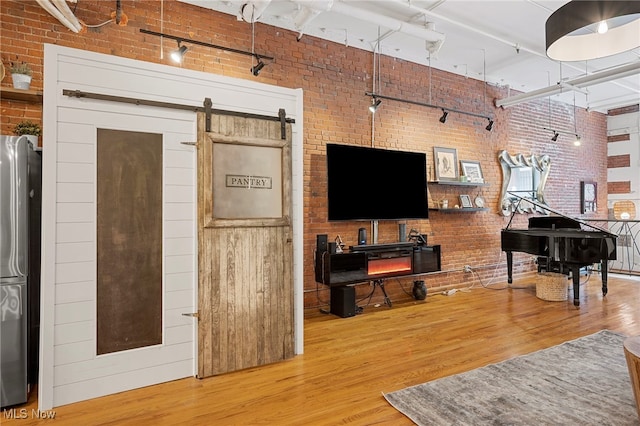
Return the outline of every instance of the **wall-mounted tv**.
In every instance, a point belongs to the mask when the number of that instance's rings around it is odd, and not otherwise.
[[[424,219],[428,218],[426,163],[426,154],[422,153],[336,144],[327,144],[328,221]]]

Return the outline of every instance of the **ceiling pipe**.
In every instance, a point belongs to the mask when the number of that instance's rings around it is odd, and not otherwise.
[[[536,99],[551,96],[563,92],[565,86],[572,90],[572,87],[582,88],[611,81],[617,79],[628,77],[640,73],[640,61],[596,73],[559,83],[555,85],[525,93],[501,99],[495,99],[495,106],[505,108]]]
[[[237,19],[250,23],[254,23],[258,21],[261,17],[263,12],[264,12],[271,2],[271,0],[254,0],[252,1],[243,3],[240,9],[240,13]]]
[[[341,1],[317,1],[311,2],[300,0],[293,1],[303,7],[312,6],[311,8],[313,13],[309,13],[306,19],[301,18],[299,24],[301,28],[305,26],[321,12],[334,12],[375,24],[382,27],[388,28],[393,31],[413,36],[430,42],[429,48],[429,52],[433,54],[438,52],[445,40],[445,35],[436,31],[431,27],[425,27],[405,22],[373,12],[358,7],[354,7]]]

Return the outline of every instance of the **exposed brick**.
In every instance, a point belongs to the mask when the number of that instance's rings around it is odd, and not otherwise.
[[[307,36],[297,42],[297,33],[257,23],[255,27],[255,51],[275,58],[257,78],[250,74],[251,58],[205,47],[193,46],[186,57],[184,68],[290,88],[301,88],[304,92],[303,206],[304,226],[303,257],[305,306],[309,308],[328,302],[328,290],[314,281],[313,264],[316,233],[328,234],[331,241],[339,234],[347,245],[356,244],[358,227],[365,226],[370,233],[369,222],[327,222],[326,143],[341,143],[370,146],[373,139],[377,147],[425,152],[431,169],[434,147],[456,148],[459,159],[480,161],[488,187],[458,187],[428,186],[431,198],[457,200],[461,193],[485,198],[489,212],[448,214],[432,210],[429,220],[405,220],[408,230],[414,228],[428,235],[429,243],[442,245],[443,269],[450,272],[419,277],[431,288],[465,284],[471,277],[461,271],[466,263],[477,269],[480,280],[504,280],[506,264],[500,245],[500,233],[509,220],[498,213],[502,174],[497,157],[498,152],[550,155],[552,166],[547,185],[546,199],[551,206],[571,216],[579,216],[579,181],[590,180],[605,188],[608,169],[602,159],[607,157],[606,115],[577,108],[575,119],[584,144],[576,149],[565,135],[553,143],[543,127],[562,128],[574,121],[573,106],[547,99],[534,101],[503,109],[494,107],[493,99],[508,97],[508,89],[485,84],[481,81],[422,66],[408,61],[381,56],[379,70],[373,70],[372,53]],[[30,62],[34,70],[33,88],[41,91],[43,78],[43,44],[48,43],[172,66],[167,53],[176,46],[166,39],[164,60],[159,55],[160,39],[138,32],[142,28],[178,35],[243,50],[251,49],[250,26],[231,16],[172,0],[164,0],[164,19],[161,23],[159,1],[123,0],[121,6],[130,19],[126,28],[111,24],[79,34],[69,31],[33,1],[1,0],[0,7],[3,63],[18,58]],[[493,116],[495,123],[491,132],[485,131],[486,119],[451,113],[445,125],[439,122],[440,110],[385,99],[373,121],[367,109],[372,99],[363,94],[374,87],[374,75],[381,77],[375,90],[389,96]],[[1,133],[8,134],[16,122],[26,116],[41,121],[42,106],[20,102],[1,100]],[[75,13],[84,23],[97,24],[108,19],[115,6],[111,1],[79,1]],[[380,221],[378,242],[397,242],[397,221]],[[386,288],[392,300],[408,299],[401,286],[410,290],[412,278],[391,281]],[[531,256],[514,252],[515,273],[532,270]],[[589,218],[606,218],[606,192],[599,191],[598,211]],[[529,215],[515,215],[512,227],[526,228]],[[369,285],[358,286],[358,296],[367,295]],[[2,86],[11,85],[10,78],[4,78]]]
[[[614,109],[608,110],[608,114],[609,116],[613,116],[625,114],[638,112],[640,109],[640,104],[634,104],[636,105],[631,105]]]
[[[607,161],[607,168],[612,169],[610,168],[630,167],[630,154],[624,154],[626,155],[622,155],[608,156]]]
[[[608,182],[607,186],[609,195],[610,194],[629,194],[631,191],[631,182],[629,181],[619,181],[615,182]]]
[[[607,137],[607,141],[608,143],[626,141],[630,141],[630,135],[628,134],[621,134],[619,135],[609,136]]]

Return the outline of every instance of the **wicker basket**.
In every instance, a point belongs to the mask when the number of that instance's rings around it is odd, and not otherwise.
[[[536,296],[541,299],[547,301],[566,301],[568,298],[568,285],[567,276],[559,273],[544,272],[538,274],[538,279],[536,283]]]

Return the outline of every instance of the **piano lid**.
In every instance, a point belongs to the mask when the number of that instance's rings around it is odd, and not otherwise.
[[[530,203],[540,208],[566,219],[562,222],[566,223],[575,222],[577,223],[612,236],[616,236],[616,235],[604,229],[588,223],[582,219],[570,217],[552,208],[545,204],[539,203],[537,200],[523,197],[515,193],[507,191],[507,195],[508,194],[519,199],[519,202],[525,201]],[[505,229],[509,229],[511,223],[510,219],[509,223]],[[512,219],[517,209],[514,209],[514,212],[512,214]],[[546,220],[553,220],[551,217]]]

